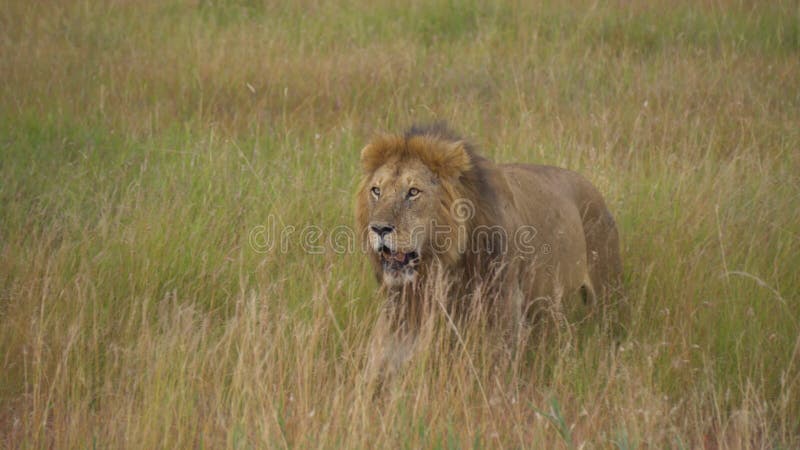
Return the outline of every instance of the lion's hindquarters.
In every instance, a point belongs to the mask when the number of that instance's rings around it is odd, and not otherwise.
[[[615,334],[619,336],[623,333],[623,329],[627,314],[627,307],[622,290],[622,266],[620,248],[619,235],[614,218],[608,209],[601,195],[594,186],[581,177],[578,192],[580,196],[577,200],[581,206],[583,223],[586,245],[588,273],[596,294],[597,301],[594,309],[605,325],[609,325]]]
[[[619,242],[616,226],[599,191],[587,180],[577,173],[564,169],[547,166],[515,164],[502,166],[515,200],[519,219],[525,225],[537,228],[537,253],[531,257],[531,276],[535,281],[530,284],[525,296],[529,299],[550,298],[555,305],[561,303],[562,297],[579,297],[588,307],[605,309],[611,296],[619,290],[621,273]],[[569,304],[568,308],[578,306]]]
[[[585,221],[585,233],[587,245],[587,257],[590,277],[600,298],[606,299],[620,288],[621,278],[621,260],[619,252],[619,239],[615,223],[609,212],[605,210],[598,216]]]

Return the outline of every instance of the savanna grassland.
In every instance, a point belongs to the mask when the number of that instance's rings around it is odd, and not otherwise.
[[[323,1],[10,1],[0,5],[0,443],[11,448],[311,448],[799,448],[800,438],[800,7],[795,1],[631,2]],[[416,358],[377,398],[365,384],[366,349],[381,302],[365,258],[330,243],[336,227],[351,224],[360,149],[375,131],[398,131],[413,122],[445,119],[498,162],[525,161],[560,165],[585,173],[604,193],[621,229],[626,291],[630,307],[626,335],[618,346],[595,325],[570,323],[528,342],[509,365],[495,366],[477,328],[456,330],[436,321]],[[321,233],[318,241],[301,232],[308,225]]]

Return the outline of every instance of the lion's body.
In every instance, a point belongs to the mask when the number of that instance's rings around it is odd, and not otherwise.
[[[597,297],[607,297],[609,289],[618,288],[621,269],[617,229],[600,193],[584,178],[575,172],[551,166],[510,164],[497,166],[508,184],[510,192],[505,213],[510,226],[517,228],[523,224],[538,230],[532,245],[537,251],[530,255],[521,255],[524,259],[521,269],[526,280],[520,280],[526,298],[549,298],[561,293],[569,294],[582,289],[587,301],[592,302]]]
[[[471,292],[478,290],[494,298],[488,302],[490,313],[512,326],[533,315],[537,305],[558,303],[579,293],[587,304],[594,305],[607,299],[620,287],[621,269],[618,236],[614,221],[601,195],[590,182],[575,172],[555,167],[524,164],[495,164],[479,156],[470,145],[439,125],[426,128],[414,128],[403,134],[378,137],[361,152],[365,174],[356,197],[356,221],[372,251],[368,252],[377,277],[388,294],[388,301],[403,310],[412,310],[430,288],[432,269],[441,268],[458,288],[451,303],[461,310],[472,301]],[[393,320],[395,328],[409,318],[401,314]]]

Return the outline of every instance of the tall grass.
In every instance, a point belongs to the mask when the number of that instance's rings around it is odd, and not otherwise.
[[[494,2],[280,2],[204,1],[11,1],[0,10],[0,442],[9,447],[103,448],[434,447],[794,448],[800,445],[800,106],[800,10],[795,2]],[[628,337],[618,348],[590,327],[573,325],[553,339],[532,340],[514,364],[496,368],[478,329],[455,330],[437,313],[409,367],[375,400],[363,377],[371,331],[381,303],[363,255],[338,251],[326,240],[313,255],[301,241],[303,226],[318,226],[327,240],[338,225],[350,225],[359,150],[371,133],[432,119],[446,119],[496,160],[559,164],[585,173],[605,194],[621,228],[626,287],[632,306]],[[252,237],[271,220],[286,231],[285,247],[261,248]]]

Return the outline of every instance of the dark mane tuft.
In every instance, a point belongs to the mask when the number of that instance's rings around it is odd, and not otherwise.
[[[477,151],[475,145],[468,140],[462,137],[450,128],[445,121],[436,121],[436,122],[425,124],[414,124],[405,132],[403,137],[407,141],[414,137],[427,137],[442,141],[454,143],[460,142],[468,155],[472,165],[472,169],[462,177],[475,189],[477,195],[481,196],[489,204],[494,204],[495,200],[495,193],[491,186],[487,176],[488,167],[492,165],[490,161],[481,156]]]
[[[471,157],[477,156],[475,147],[471,142],[454,131],[449,127],[446,121],[437,121],[432,123],[414,124],[404,132],[404,138],[407,140],[417,136],[430,137],[447,142],[461,142]]]

